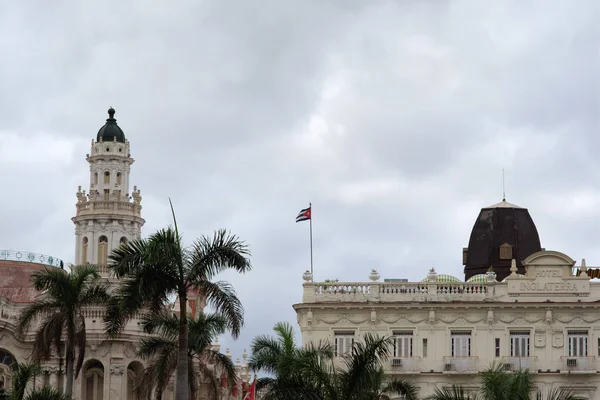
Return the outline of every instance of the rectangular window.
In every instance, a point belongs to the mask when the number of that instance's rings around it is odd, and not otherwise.
[[[104,189],[104,199],[105,201],[109,201],[110,200],[110,196],[109,189]]]
[[[410,331],[393,331],[393,357],[413,357],[413,333]]]
[[[423,358],[425,358],[427,357],[428,349],[428,339],[424,338],[423,341]],[[600,348],[600,345],[599,346]]]
[[[495,338],[495,357],[500,357],[500,338]]]
[[[340,357],[349,352],[350,352],[354,343],[354,331],[339,331],[334,333],[334,354],[336,357]]]
[[[568,331],[568,355],[572,357],[584,357],[588,355],[588,331]]]
[[[597,339],[598,343],[598,355],[600,358],[600,338]]]
[[[467,331],[455,331],[451,333],[451,357],[471,357],[471,332]]]
[[[530,357],[530,333],[526,331],[514,331],[510,333],[510,353],[511,357]]]

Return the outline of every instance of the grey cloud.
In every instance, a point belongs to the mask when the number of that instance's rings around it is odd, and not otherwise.
[[[440,272],[462,276],[461,253],[480,208],[501,200],[501,170],[505,167],[509,201],[530,208],[544,246],[563,251],[575,258],[586,257],[589,265],[600,264],[600,251],[596,249],[600,171],[597,156],[600,107],[599,3],[581,0],[576,7],[561,1],[518,1],[495,3],[475,1],[265,1],[260,5],[232,0],[154,4],[142,1],[89,3],[39,2],[0,5],[0,50],[9,62],[0,63],[0,146],[16,135],[22,156],[0,159],[1,192],[0,201],[0,246],[37,251],[72,260],[74,251],[72,217],[77,185],[88,186],[86,154],[111,105],[133,148],[132,183],[142,188],[146,234],[171,222],[167,198],[172,197],[187,242],[216,228],[227,227],[249,242],[253,250],[255,270],[243,276],[224,274],[236,287],[247,310],[247,327],[236,343],[225,337],[221,341],[237,357],[255,335],[267,332],[277,320],[296,320],[291,305],[302,299],[301,273],[309,268],[308,223],[294,224],[295,214],[311,200],[314,204],[315,264],[317,279],[334,278],[363,281],[372,267],[380,270],[383,276],[421,279],[432,265]],[[40,133],[47,133],[48,142],[38,146]]]

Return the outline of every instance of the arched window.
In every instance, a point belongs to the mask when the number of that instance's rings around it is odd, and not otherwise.
[[[123,236],[122,238],[121,236],[119,243],[120,245],[124,245],[128,243],[128,239],[127,238]]]
[[[84,368],[82,387],[83,400],[103,400],[104,382],[104,368],[101,362],[94,360],[90,360]]]
[[[142,364],[138,360],[130,363],[127,369],[127,387],[126,400],[134,400],[135,396],[134,395],[136,385],[139,383],[138,381],[142,376],[144,368]]]
[[[9,352],[1,348],[0,349],[0,393],[2,393],[1,388],[8,392],[12,386],[12,380],[11,382],[12,375],[17,366],[16,361],[13,355]]]
[[[88,263],[88,238],[86,237],[85,236],[82,240],[81,260],[81,264],[85,264]]]
[[[98,243],[98,264],[101,265],[106,265],[108,261],[108,241],[107,237],[103,235],[104,236],[100,236]]]
[[[97,186],[98,182],[98,172],[95,172],[94,175],[94,184],[96,184]]]
[[[110,172],[108,171],[107,170],[104,174],[104,184],[109,184],[110,182]]]
[[[118,172],[117,175],[117,184],[119,184],[119,186],[122,182],[122,176],[121,172]]]

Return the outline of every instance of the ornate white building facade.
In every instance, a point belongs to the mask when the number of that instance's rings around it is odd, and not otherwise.
[[[472,391],[478,388],[477,373],[494,363],[502,363],[507,370],[528,369],[533,372],[536,385],[543,393],[553,387],[567,387],[585,399],[600,399],[600,282],[590,280],[584,260],[578,268],[567,254],[541,249],[534,225],[525,209],[504,202],[482,210],[473,230],[468,248],[464,250],[465,275],[470,276],[466,282],[449,276],[437,274],[433,268],[420,283],[392,278],[381,283],[379,274],[373,270],[366,282],[313,282],[311,273],[305,273],[302,302],[294,305],[304,344],[326,340],[334,345],[336,355],[341,355],[367,332],[384,336],[392,336],[394,340],[393,354],[384,366],[391,376],[417,383],[422,398],[432,394],[435,388],[459,384]],[[482,266],[487,262],[487,272],[473,274],[473,270]]]
[[[89,191],[79,189],[77,193],[76,216],[71,219],[75,225],[76,249],[75,264],[98,264],[103,280],[110,280],[106,266],[109,253],[125,241],[141,238],[141,229],[145,222],[141,215],[141,195],[136,186],[130,193],[130,168],[134,161],[130,153],[130,144],[114,118],[115,111],[111,107],[106,123],[99,131],[86,158],[90,166],[90,178]],[[143,371],[144,361],[136,356],[137,345],[145,335],[140,328],[139,319],[132,319],[118,338],[110,339],[104,332],[103,326],[104,308],[98,308],[85,310],[87,337],[86,357],[81,373],[74,383],[73,398],[79,400],[132,400],[134,383]],[[12,370],[17,362],[26,362],[31,354],[34,326],[24,338],[16,335],[16,322],[21,311],[41,295],[31,287],[31,273],[42,268],[60,268],[65,264],[59,259],[34,253],[5,250],[0,250],[0,390],[10,390],[12,383]],[[43,363],[41,375],[36,378],[34,385],[48,385],[63,390],[65,383],[64,357],[58,356]],[[222,386],[219,399],[228,400],[241,399],[250,378],[245,353],[235,361],[240,383],[231,392]],[[190,293],[190,313],[202,312],[204,301],[195,293]],[[174,379],[162,397],[166,400],[174,400]],[[207,398],[206,387],[201,387],[200,399]],[[217,342],[212,348],[219,351],[220,347]],[[225,354],[231,357],[228,348]]]

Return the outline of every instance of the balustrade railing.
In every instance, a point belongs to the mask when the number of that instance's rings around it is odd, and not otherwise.
[[[332,283],[317,283],[315,286],[315,293],[318,294],[366,294],[370,293],[370,286],[365,283],[341,283],[336,282]]]
[[[88,201],[77,204],[77,208],[78,212],[95,211],[126,211],[139,212],[140,207],[139,204],[132,203],[124,201]]]
[[[422,301],[453,301],[454,299],[480,301],[496,296],[496,283],[482,283],[460,282],[444,283],[436,282],[335,282],[304,282],[305,292],[304,302],[318,301],[339,301],[343,299],[347,300],[349,295],[356,295],[352,297],[355,301],[409,301],[413,300]]]
[[[64,264],[63,260],[52,256],[25,251],[16,250],[0,249],[0,260],[4,260],[26,262],[46,265],[63,268]]]

